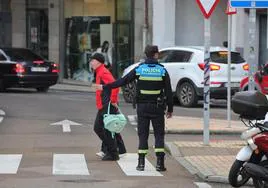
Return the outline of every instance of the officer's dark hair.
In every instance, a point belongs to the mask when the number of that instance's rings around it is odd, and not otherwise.
[[[147,45],[144,52],[147,58],[153,58],[156,53],[159,53],[158,46],[154,45]]]

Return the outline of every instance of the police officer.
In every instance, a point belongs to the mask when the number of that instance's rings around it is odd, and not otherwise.
[[[150,122],[151,121],[153,126],[155,139],[155,151],[157,158],[156,171],[165,171],[164,158],[165,154],[164,145],[165,125],[164,118],[166,106],[168,107],[166,114],[167,119],[172,117],[173,108],[172,93],[169,75],[165,68],[157,61],[159,54],[158,47],[148,45],[145,49],[145,53],[146,57],[145,62],[140,64],[139,66],[135,68],[122,78],[121,78],[114,82],[103,86],[98,84],[97,88],[105,90],[119,87],[131,82],[137,79],[136,100],[137,106],[138,128],[139,143],[138,156],[139,154],[138,163],[136,169],[140,171],[144,171],[145,161],[145,156],[148,152],[148,142]]]

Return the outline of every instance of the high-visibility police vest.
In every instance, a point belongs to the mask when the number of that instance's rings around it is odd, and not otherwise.
[[[145,64],[142,64],[136,68],[136,75],[138,76],[137,83],[137,89],[136,98],[137,102],[156,102],[158,97],[162,95],[163,94],[164,84],[163,78],[164,78],[166,71],[164,67],[160,64],[149,64],[143,63]]]

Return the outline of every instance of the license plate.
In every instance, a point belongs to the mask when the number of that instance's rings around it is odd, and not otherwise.
[[[48,68],[46,67],[32,67],[31,70],[33,72],[47,72]]]
[[[230,83],[231,88],[234,88],[232,87],[236,88],[240,87],[240,83],[238,82],[239,83],[234,82],[232,83]],[[225,87],[228,87],[228,83],[225,83]]]

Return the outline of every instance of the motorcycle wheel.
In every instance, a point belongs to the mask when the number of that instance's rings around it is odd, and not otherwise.
[[[250,178],[244,170],[243,165],[244,167],[245,161],[243,161],[235,160],[233,164],[230,169],[228,178],[230,185],[232,185],[234,187],[239,187],[244,185],[249,179]]]
[[[268,182],[266,181],[258,180],[253,178],[253,184],[255,188],[268,188]],[[267,168],[268,168],[268,161],[266,160],[264,161],[262,161],[259,165],[264,167]]]

